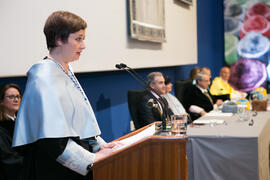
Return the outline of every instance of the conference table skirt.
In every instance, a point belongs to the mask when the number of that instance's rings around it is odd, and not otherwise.
[[[188,126],[188,136],[189,138],[187,146],[187,152],[189,167],[188,165],[189,170],[188,177],[189,180],[203,180],[201,179],[214,180],[270,180],[269,171],[269,153],[270,131],[270,112],[259,112],[256,117],[251,117],[254,121],[253,127],[249,125],[249,121],[241,122],[237,119],[237,114],[230,117],[226,116],[212,117],[202,117],[202,119],[223,119],[226,123],[219,125]]]

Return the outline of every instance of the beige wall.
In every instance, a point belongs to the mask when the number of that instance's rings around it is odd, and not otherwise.
[[[0,21],[1,25],[0,32],[1,36],[0,51],[1,66],[0,67],[0,77],[5,77],[25,75],[28,69],[36,62],[42,59],[47,53],[45,38],[43,34],[43,26],[48,15],[56,10],[67,10],[75,13],[81,16],[87,21],[88,25],[86,36],[86,49],[78,62],[73,63],[73,67],[76,72],[102,71],[113,70],[116,63],[122,62],[127,64],[131,67],[138,68],[154,67],[192,64],[197,62],[197,34],[196,11],[196,0],[193,0],[193,6],[184,6],[174,0],[165,0],[165,4],[166,32],[167,42],[162,44],[146,42],[141,42],[129,39],[127,29],[126,1],[122,0],[43,0],[1,0],[0,7]]]

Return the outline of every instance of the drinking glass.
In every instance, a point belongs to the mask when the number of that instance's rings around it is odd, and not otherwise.
[[[173,135],[179,136],[186,135],[187,127],[187,115],[185,114],[182,114],[178,115],[172,115],[171,118],[172,124],[172,128],[171,130]]]

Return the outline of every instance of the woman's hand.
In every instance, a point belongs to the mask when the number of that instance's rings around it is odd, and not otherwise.
[[[99,151],[96,153],[95,154],[95,158],[94,163],[98,161],[108,155],[112,153],[113,151],[114,153],[114,149],[118,147],[123,145],[124,144],[118,141],[114,141],[114,142],[107,143],[101,146]]]
[[[119,141],[115,141],[113,142],[112,142],[105,144],[100,147],[100,149],[108,148],[112,148],[110,149],[118,147],[123,145],[124,144]]]
[[[104,149],[100,149],[96,154],[95,152],[95,158],[94,163],[98,161],[108,155],[112,153],[114,151],[110,148],[102,148]]]

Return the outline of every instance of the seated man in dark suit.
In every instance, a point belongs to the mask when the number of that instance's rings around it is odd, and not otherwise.
[[[138,118],[140,123],[140,127],[142,127],[151,123],[155,121],[162,121],[163,118],[168,118],[173,114],[171,110],[168,108],[168,104],[165,98],[161,98],[163,97],[159,96],[166,93],[166,89],[164,77],[162,73],[158,72],[151,72],[147,77],[147,87],[145,87],[149,90],[146,94],[142,99],[141,103],[139,105],[139,111]]]
[[[184,101],[185,107],[188,107],[187,111],[188,111],[191,116],[191,119],[194,120],[204,115],[208,112],[214,109],[214,106],[218,106],[222,104],[222,100],[218,99],[217,101],[213,96],[212,97],[208,89],[210,84],[210,77],[209,75],[202,72],[201,72],[196,75],[195,80],[196,78],[196,85],[194,85],[190,86],[186,93],[184,97]]]

